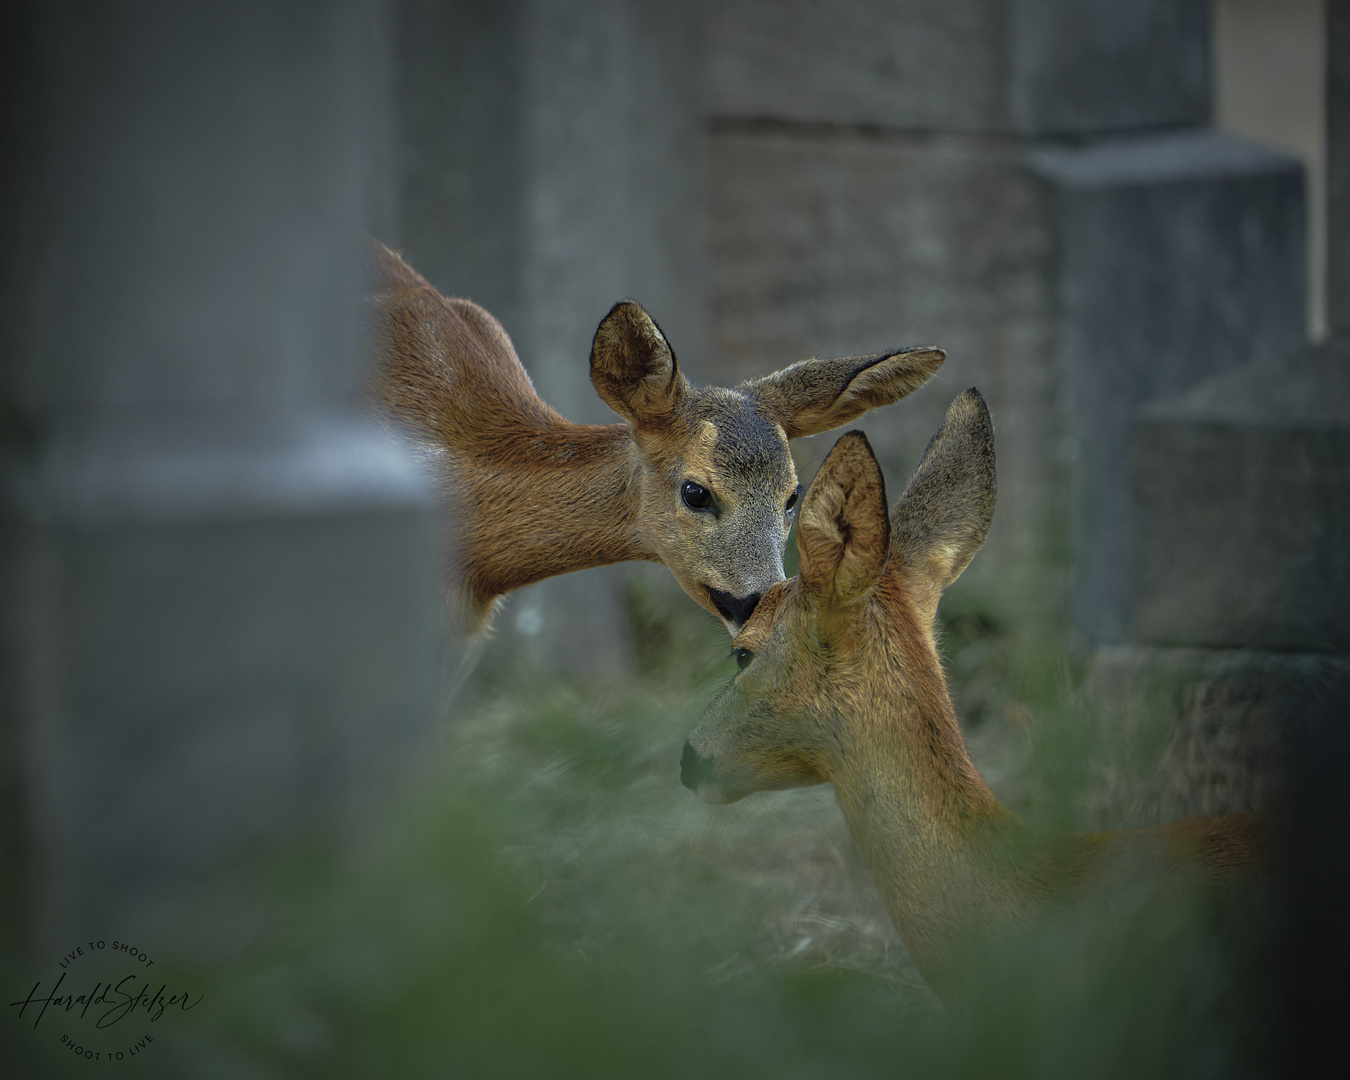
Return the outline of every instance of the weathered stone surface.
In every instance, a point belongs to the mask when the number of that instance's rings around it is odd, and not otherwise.
[[[707,71],[707,106],[712,115],[874,125],[898,128],[966,130],[1005,130],[1010,122],[1006,100],[1006,31],[995,0],[963,4],[932,0],[902,5],[864,0],[826,5],[803,0],[733,0],[708,5],[704,31]]]
[[[1202,0],[1091,0],[1069,3],[1058,0],[1013,0],[1008,6],[1011,64],[1009,92],[1015,130],[1029,135],[1105,133],[1171,125],[1206,124],[1211,117],[1210,6]]]
[[[13,167],[14,196],[4,202],[6,280],[19,284],[0,310],[7,345],[0,374],[0,556],[0,741],[5,749],[4,826],[16,862],[3,877],[8,931],[46,939],[141,925],[220,854],[270,826],[356,810],[433,730],[439,652],[433,510],[412,462],[368,423],[361,412],[361,237],[382,183],[373,150],[380,100],[374,12],[361,2],[330,6],[320,16],[298,4],[248,3],[114,5],[76,14],[66,6],[30,5],[22,34],[28,155]]]
[[[1130,634],[1138,527],[1133,495],[1132,424],[1138,408],[1151,399],[1179,392],[1213,374],[1295,346],[1303,337],[1305,298],[1303,194],[1300,166],[1292,159],[1204,130],[1094,142],[1080,147],[1037,150],[1030,157],[1032,167],[1046,182],[1057,244],[1057,320],[1076,474],[1074,515],[1075,619],[1094,641],[1121,641]]]
[[[709,111],[718,116],[869,125],[901,129],[1040,134],[1099,132],[1208,121],[1210,108],[1208,6],[1197,0],[1143,0],[1125,4],[1112,0],[1065,3],[1054,0],[977,0],[967,3],[927,0],[899,5],[878,0],[860,0],[826,5],[804,0],[732,0],[708,6],[705,28]]]
[[[1350,656],[1116,645],[1095,651],[1087,684],[1111,738],[1123,750],[1091,795],[1092,815],[1097,825],[1150,824],[1193,814],[1218,814],[1236,811],[1270,813],[1281,809],[1288,771],[1311,731],[1328,707],[1340,709],[1350,678]]]
[[[1135,626],[1140,639],[1156,643],[1350,652],[1350,379],[1350,346],[1332,344],[1301,350],[1277,361],[1257,363],[1204,382],[1183,396],[1145,408],[1135,431],[1135,465],[1141,535]]]
[[[974,384],[986,395],[995,421],[999,460],[999,503],[989,544],[967,573],[973,575],[1003,573],[1046,549],[1045,522],[1051,511],[1056,383],[1050,341],[1049,307],[1050,233],[1043,206],[1014,149],[999,140],[726,127],[713,134],[711,151],[711,247],[712,323],[718,379],[733,383],[809,356],[859,354],[907,344],[934,343],[946,348],[949,358],[928,385],[896,405],[858,420],[879,453],[896,497],[955,394]],[[828,433],[797,443],[800,468],[809,477],[839,433]]]

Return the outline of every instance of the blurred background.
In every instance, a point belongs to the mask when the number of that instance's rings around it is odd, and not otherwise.
[[[654,314],[693,380],[729,385],[805,358],[935,342],[949,359],[916,395],[862,420],[896,497],[955,393],[978,385],[996,421],[1000,498],[989,543],[943,602],[943,654],[972,755],[1001,798],[1030,819],[1082,828],[1149,824],[1191,813],[1282,809],[1298,826],[1279,925],[1313,1031],[1331,1002],[1317,980],[1346,954],[1333,897],[1348,883],[1333,794],[1345,758],[1350,584],[1350,18],[1334,0],[594,0],[354,0],[242,3],[15,4],[4,17],[3,289],[0,298],[0,917],[6,993],[46,977],[72,942],[129,935],[207,999],[127,1069],[181,1075],[874,1075],[906,1059],[935,1074],[1214,1073],[1280,1070],[1234,1041],[1229,968],[1192,942],[1100,929],[1093,952],[1077,922],[1045,928],[1044,948],[991,960],[988,985],[1020,991],[952,1027],[909,963],[826,790],[759,796],[731,808],[704,807],[678,786],[679,745],[730,666],[726,636],[657,566],[621,566],[554,579],[508,598],[486,642],[447,641],[440,621],[439,508],[409,455],[369,419],[361,260],[364,233],[391,243],[442,292],[476,299],[502,320],[543,398],[573,421],[612,421],[586,378],[591,333],[614,300],[632,295]],[[64,1067],[57,1025],[35,1034],[4,1017],[1,1051],[33,1076]],[[1175,978],[1082,992],[1084,975],[1166,955]],[[805,483],[835,440],[829,433],[793,447]],[[1283,1006],[1242,1000],[1267,1020]]]

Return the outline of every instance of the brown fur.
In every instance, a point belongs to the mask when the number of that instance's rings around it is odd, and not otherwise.
[[[641,307],[630,300],[617,304],[596,329],[589,370],[597,392],[625,421],[614,425],[579,425],[566,421],[539,399],[504,330],[492,316],[470,301],[444,298],[391,250],[371,242],[375,396],[385,417],[418,441],[438,473],[449,507],[450,586],[466,632],[483,630],[500,595],[556,574],[633,559],[664,561],[690,596],[733,628],[738,624],[717,606],[710,589],[737,598],[755,597],[783,578],[782,555],[794,511],[787,507],[798,487],[786,439],[827,429],[908,394],[938,369],[944,354],[931,346],[864,357],[804,361],[776,374],[731,389],[694,387],[686,380],[664,335]],[[686,480],[713,492],[712,508],[693,510],[679,496]]]
[[[939,594],[958,576],[984,541],[995,503],[992,430],[983,401],[973,389],[956,399],[889,521],[882,475],[864,435],[854,431],[840,438],[805,497],[798,536],[800,577],[774,587],[733,642],[754,657],[705,714],[687,743],[681,778],[711,801],[734,801],[754,791],[831,782],[842,810],[884,896],[893,920],[925,978],[943,991],[959,934],[992,929],[1037,913],[1058,893],[1094,882],[1108,866],[1128,864],[1143,852],[1159,870],[1190,866],[1224,879],[1260,873],[1267,841],[1264,823],[1248,815],[1186,819],[1153,829],[1059,837],[1038,837],[997,801],[966,753],[935,645],[933,628]]]

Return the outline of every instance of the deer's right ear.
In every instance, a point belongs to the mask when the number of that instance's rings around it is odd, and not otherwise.
[[[678,368],[675,355],[657,325],[636,301],[624,300],[615,305],[596,329],[590,356],[590,378],[599,396],[619,414],[636,426],[659,423],[670,417],[678,407],[689,385]]]
[[[782,426],[788,438],[807,436],[835,428],[874,408],[890,404],[914,391],[938,370],[946,356],[942,350],[932,345],[867,356],[804,360],[763,378],[743,384]]]
[[[890,524],[888,520],[884,478],[866,436],[858,430],[842,435],[826,458],[803,499],[798,528],[799,577],[808,594],[825,609],[854,605],[876,584],[885,569],[890,547]]]
[[[992,521],[996,492],[995,461],[991,418],[981,394],[973,387],[954,399],[892,515],[893,555],[907,573],[928,618],[935,617],[938,600],[943,589],[960,575],[984,542]]]

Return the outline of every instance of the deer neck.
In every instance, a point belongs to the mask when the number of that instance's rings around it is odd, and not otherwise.
[[[452,455],[447,463],[459,521],[455,530],[466,601],[471,610],[484,615],[497,596],[555,575],[635,559],[657,558],[641,534],[638,522],[640,458],[627,424],[583,425],[557,420],[484,440],[472,453]]]
[[[887,693],[866,695],[865,700],[887,703],[874,714],[853,717],[838,770],[832,779],[839,805],[885,900],[889,913],[913,958],[931,982],[951,960],[964,934],[980,934],[1022,916],[1039,890],[1029,858],[1027,828],[999,803],[969,759],[934,652],[914,678],[913,657]]]

